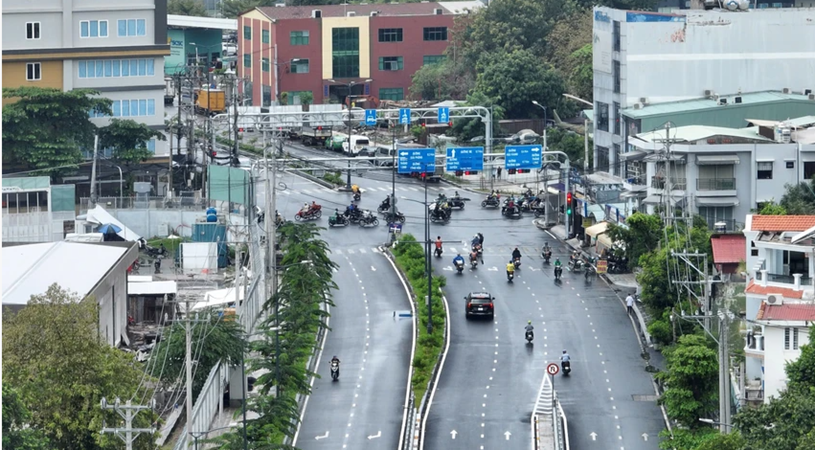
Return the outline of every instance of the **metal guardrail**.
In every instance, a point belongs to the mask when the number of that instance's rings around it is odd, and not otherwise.
[[[545,374],[540,387],[531,419],[533,446],[534,450],[569,450],[568,426],[565,414],[554,390],[551,375]]]
[[[414,447],[413,437],[416,430],[416,423],[417,411],[415,407],[415,397],[413,392],[411,392],[408,403],[406,406],[407,414],[405,421],[408,426],[405,426],[404,434],[402,439],[403,445],[402,450],[408,450]]]
[[[200,210],[205,207],[205,202],[200,197],[199,193],[194,197],[176,197],[169,199],[165,197],[151,197],[139,198],[130,196],[120,197],[99,197],[96,203],[108,209],[126,209],[139,210],[144,209],[159,210],[163,209],[186,210]],[[84,197],[80,199],[80,211],[85,211],[93,208],[90,198]]]

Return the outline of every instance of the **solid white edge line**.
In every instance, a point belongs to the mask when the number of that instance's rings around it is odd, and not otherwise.
[[[557,241],[558,239],[548,230],[543,230],[553,239]]]
[[[329,314],[326,318],[326,331],[323,335],[320,345],[315,366],[315,375],[312,376],[310,382],[310,387],[313,392],[313,386],[316,378],[316,374],[319,367],[326,339],[329,332],[328,328],[330,324],[330,306],[326,303],[326,312]],[[292,441],[292,447],[296,447],[297,440],[299,436],[300,429],[302,425],[306,412],[310,397],[310,393],[305,399],[303,409],[301,413],[295,434]]]
[[[405,401],[403,405],[403,415],[398,449],[401,450],[404,444],[405,430],[407,426],[408,405],[411,392],[411,383],[413,371],[412,363],[414,358],[417,338],[416,331],[416,325],[417,317],[414,303],[411,296],[409,288],[394,262],[384,251],[381,246],[379,247],[380,253],[388,260],[397,276],[402,284],[412,311],[412,341],[410,358]]]
[[[445,316],[447,328],[446,333],[446,343],[439,369],[436,375],[431,393],[429,398],[426,412],[426,416],[429,416],[436,390],[437,390],[439,380],[443,370],[447,355],[449,351],[451,327],[449,310],[449,306],[446,297],[440,287],[442,299],[445,307]],[[424,417],[422,421],[421,440],[419,450],[424,450],[424,439],[427,421]]]

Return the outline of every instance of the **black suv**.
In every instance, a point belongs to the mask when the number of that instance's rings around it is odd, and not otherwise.
[[[473,292],[464,297],[466,302],[465,307],[465,312],[468,319],[472,316],[484,316],[494,319],[494,303],[492,302],[496,299],[486,292]]]

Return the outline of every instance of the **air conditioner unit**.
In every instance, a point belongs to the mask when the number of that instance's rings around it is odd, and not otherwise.
[[[769,305],[782,305],[783,303],[783,298],[781,294],[770,294],[767,296],[766,303]]]
[[[789,88],[783,88],[782,93],[785,94],[789,94],[791,93],[791,89]]]
[[[809,100],[815,100],[815,94],[809,94],[808,97]]]
[[[352,17],[356,16],[356,12],[352,11],[348,11],[346,15],[348,17]]]
[[[710,97],[716,94],[714,92],[713,90],[704,90],[704,96],[706,97]]]
[[[312,10],[312,18],[321,18],[322,16],[322,11],[320,10]]]
[[[371,11],[370,14],[371,17],[374,17],[378,15],[378,11]]]
[[[717,102],[718,105],[727,105],[727,98],[719,98]]]
[[[742,102],[742,97],[738,96],[734,98],[734,103],[739,104],[743,103]]]
[[[437,9],[434,9],[434,14],[437,15],[442,15],[443,13],[443,9],[439,8],[435,8]]]
[[[637,110],[642,108],[644,106],[640,103],[636,103],[633,105],[634,109],[638,109]]]
[[[642,98],[639,98],[639,103],[643,103],[641,104],[646,105],[648,103],[648,99],[644,97],[640,97]]]

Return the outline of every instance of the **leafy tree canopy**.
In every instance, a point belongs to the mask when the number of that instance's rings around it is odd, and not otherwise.
[[[669,416],[673,418],[686,428],[693,429],[709,426],[697,420],[701,417],[705,417],[717,409],[718,361],[716,350],[712,349],[704,336],[696,335],[686,335],[679,338],[678,345],[665,352],[668,371],[656,374],[665,383],[666,389],[660,400],[665,406]]]
[[[100,92],[83,89],[77,89],[66,92],[50,88],[23,87],[19,88],[3,88],[3,98],[17,100],[2,107],[3,130],[2,134],[4,171],[7,167],[22,167],[26,170],[35,169],[45,169],[76,164],[82,160],[81,149],[92,147],[97,127],[88,119],[91,111],[110,114],[111,100],[104,98],[95,97]]]
[[[165,139],[164,134],[158,131],[152,129],[147,125],[128,119],[112,119],[109,125],[100,129],[99,133],[100,139],[100,148],[113,148],[113,159],[127,166],[137,164],[150,158],[152,154],[147,148],[147,141],[153,138],[161,140]]]
[[[132,356],[111,347],[98,337],[98,306],[93,299],[82,300],[75,295],[64,290],[55,284],[50,287],[44,295],[32,297],[27,306],[15,314],[3,313],[3,386],[7,384],[17,390],[31,414],[30,425],[44,432],[54,449],[78,449],[95,450],[120,448],[121,443],[118,438],[109,434],[99,434],[104,422],[120,423],[121,419],[115,412],[102,410],[99,405],[102,397],[112,400],[118,397],[125,400],[135,395],[144,377],[142,371],[134,367]],[[153,449],[152,437],[145,434],[136,439],[135,449]],[[148,427],[154,418],[146,412],[140,412],[133,425],[139,427]]]
[[[202,0],[170,0],[168,4],[168,14],[203,17],[207,16],[207,12]]]
[[[466,105],[477,106],[483,106],[491,110],[492,118],[492,132],[493,137],[498,136],[500,132],[499,121],[505,118],[505,110],[498,104],[496,100],[480,92],[474,92],[467,96]],[[466,141],[474,138],[478,136],[485,136],[486,132],[485,124],[479,119],[472,118],[460,119],[453,122],[452,134],[460,140]]]
[[[773,200],[769,202],[765,203],[759,212],[759,214],[764,215],[787,215],[787,211],[785,207],[775,203]]]
[[[563,79],[552,67],[528,50],[515,50],[510,53],[499,52],[483,55],[478,64],[475,90],[495,100],[507,113],[507,118],[523,118],[543,116],[543,111],[531,102],[534,100],[549,107],[556,107],[560,102],[565,89]]]
[[[567,68],[568,80],[568,84],[571,94],[591,102],[593,101],[593,55],[592,44],[586,44],[569,55]]]
[[[790,184],[786,185],[786,191],[779,203],[790,215],[808,215],[815,214],[815,192],[813,192],[813,186],[815,186],[815,181],[808,181],[797,184]]]
[[[656,215],[652,215],[636,212],[626,219],[625,226],[621,226],[616,224],[610,224],[607,233],[612,242],[620,242],[624,243],[625,251],[625,255],[629,258],[630,264],[634,265],[638,264],[641,256],[657,249],[663,234],[663,226],[661,218]]]
[[[50,444],[42,431],[30,426],[31,414],[16,390],[10,387],[8,383],[4,383],[2,387],[2,448],[21,450],[47,450],[51,448]]]

